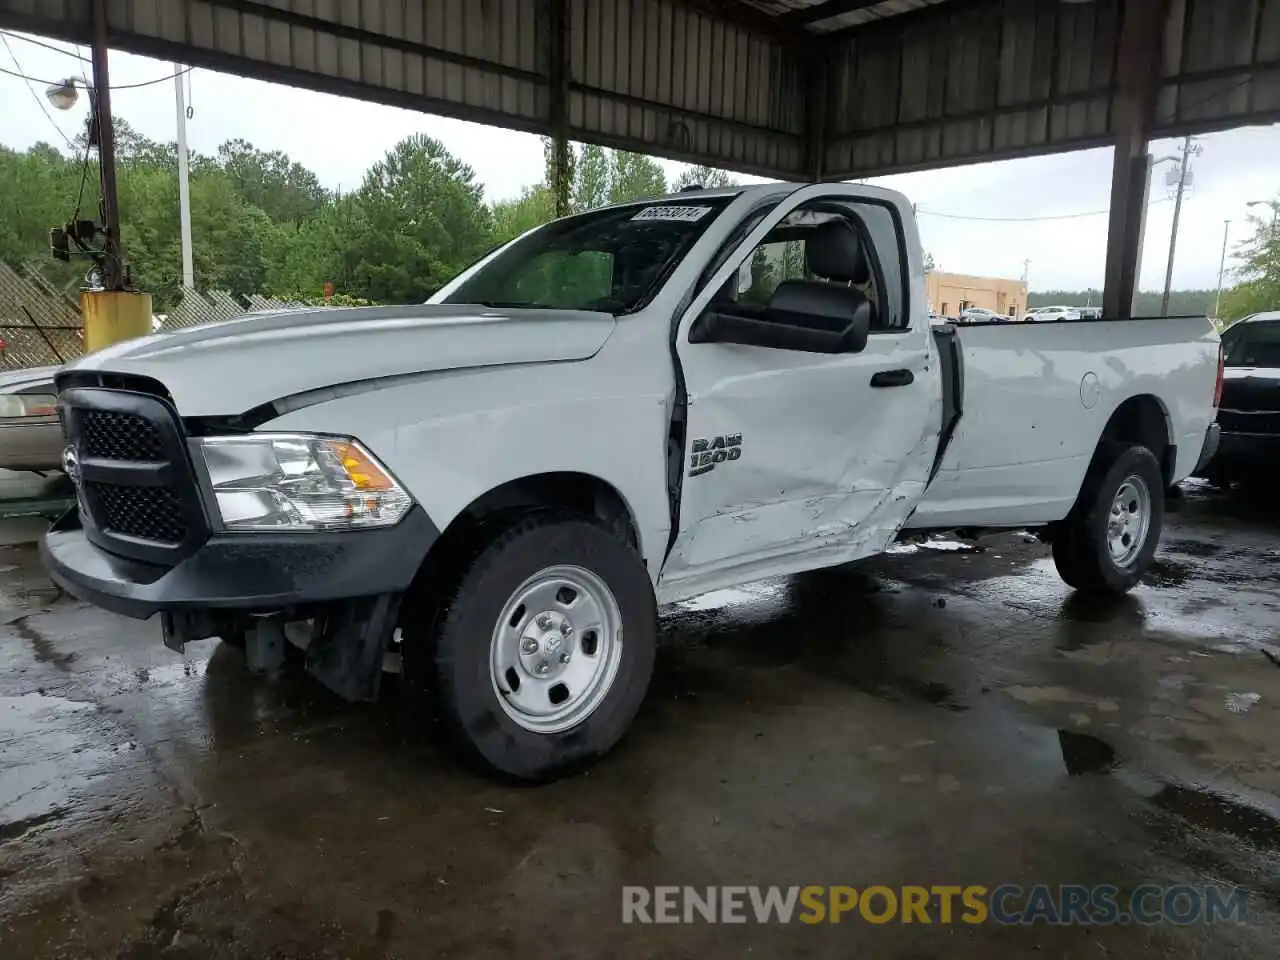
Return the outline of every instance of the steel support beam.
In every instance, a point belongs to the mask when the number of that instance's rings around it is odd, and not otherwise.
[[[805,171],[812,183],[824,180],[826,168],[827,133],[829,112],[827,93],[830,73],[828,52],[824,46],[821,53],[815,55],[807,67],[805,98]]]
[[[553,194],[555,215],[560,218],[569,214],[573,180],[572,159],[569,138],[569,125],[568,108],[570,85],[569,37],[570,23],[568,0],[550,0],[551,16],[547,18],[549,30],[550,70],[549,98],[552,135],[550,163],[550,181]]]
[[[1115,146],[1104,279],[1103,309],[1106,316],[1120,320],[1131,316],[1139,277],[1150,168],[1148,144],[1154,123],[1163,56],[1164,36],[1171,0],[1124,0],[1121,10],[1121,24],[1117,61],[1117,89],[1113,119]]]

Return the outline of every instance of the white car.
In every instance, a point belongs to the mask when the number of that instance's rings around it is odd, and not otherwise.
[[[905,529],[1033,528],[1049,543],[1062,578],[1083,592],[1122,593],[1136,584],[1158,548],[1166,487],[1187,476],[1211,447],[1221,344],[1208,319],[1176,318],[1079,325],[930,325],[920,242],[910,203],[899,193],[864,185],[820,182],[705,191],[595,210],[540,226],[480,260],[421,305],[272,313],[117,344],[76,361],[57,376],[70,444],[65,456],[82,506],[47,533],[40,552],[54,579],[75,596],[137,619],[159,614],[168,647],[215,636],[243,641],[251,666],[279,665],[285,641],[305,646],[308,670],[346,699],[376,697],[386,652],[397,637],[407,684],[430,689],[445,729],[471,758],[505,776],[539,781],[579,767],[611,749],[639,709],[654,665],[657,605],[760,579],[838,565],[884,552]]]
[[[967,323],[992,323],[1007,322],[1009,318],[1005,315],[985,308],[975,307],[970,307],[960,312],[961,321]]]
[[[1038,322],[1061,321],[1077,321],[1082,318],[1078,308],[1066,306],[1045,306],[1033,309],[1028,315],[1026,319]]]

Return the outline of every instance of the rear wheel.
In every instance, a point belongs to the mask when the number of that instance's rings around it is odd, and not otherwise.
[[[1089,470],[1076,505],[1059,526],[1053,540],[1053,557],[1063,581],[1083,592],[1121,594],[1135,586],[1149,566],[1157,549],[1163,522],[1165,485],[1159,464],[1148,448],[1136,446],[1110,446],[1099,452]]]
[[[440,616],[434,639],[436,706],[455,747],[486,770],[521,780],[546,780],[580,768],[607,752],[621,737],[638,711],[652,673],[656,634],[656,606],[648,573],[634,549],[589,517],[544,510],[515,521],[492,539],[464,572]],[[405,645],[433,641],[420,635],[425,625],[404,625]]]

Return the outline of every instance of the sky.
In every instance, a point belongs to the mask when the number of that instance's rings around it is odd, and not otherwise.
[[[1111,171],[1111,149],[1099,149],[890,176],[871,181],[902,191],[918,206],[922,240],[941,271],[1019,278],[1025,270],[1032,290],[1101,288]],[[354,189],[366,170],[401,138],[420,131],[439,139],[456,156],[472,166],[489,199],[507,199],[543,177],[542,148],[536,136],[199,69],[189,72],[192,114],[187,126],[190,149],[211,155],[227,139],[242,138],[265,150],[281,150],[314,171],[329,188]],[[1231,249],[1249,233],[1247,202],[1280,198],[1280,125],[1243,128],[1196,138],[1203,152],[1192,160],[1194,182],[1184,199],[1177,242],[1173,288],[1216,287],[1226,219],[1231,219],[1226,283],[1230,285]],[[44,85],[0,74],[0,144],[22,150],[41,140],[59,145],[79,132],[87,109],[83,100],[68,112],[45,111]],[[174,84],[166,82],[130,90],[112,90],[113,111],[146,137],[163,142],[177,139]],[[1140,286],[1145,290],[1162,289],[1174,206],[1163,175],[1176,165],[1165,162],[1154,169]],[[0,47],[0,67],[45,80],[55,80],[79,69],[74,59],[9,33]],[[110,62],[112,86],[151,80],[174,72],[170,63],[113,51]],[[1150,149],[1155,158],[1174,155],[1179,142],[1158,140]],[[663,160],[672,180],[684,165]],[[762,182],[759,178],[740,176],[741,182]]]

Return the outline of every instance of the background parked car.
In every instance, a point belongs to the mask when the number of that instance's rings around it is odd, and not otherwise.
[[[1008,322],[1007,316],[985,308],[975,307],[970,307],[960,312],[961,321],[967,323],[1002,322]]]
[[[52,378],[60,367],[48,366],[0,373],[0,469],[34,471],[60,471],[63,445],[62,434],[56,411],[56,392]]]
[[[1229,326],[1221,335],[1225,364],[1221,400],[1217,417],[1221,432],[1218,452],[1204,472],[1214,484],[1224,485],[1233,480],[1247,481],[1273,477],[1280,472],[1280,311],[1254,314]]]
[[[1082,318],[1078,308],[1062,305],[1037,307],[1028,314],[1027,319],[1038,322],[1072,320],[1078,320]]]

